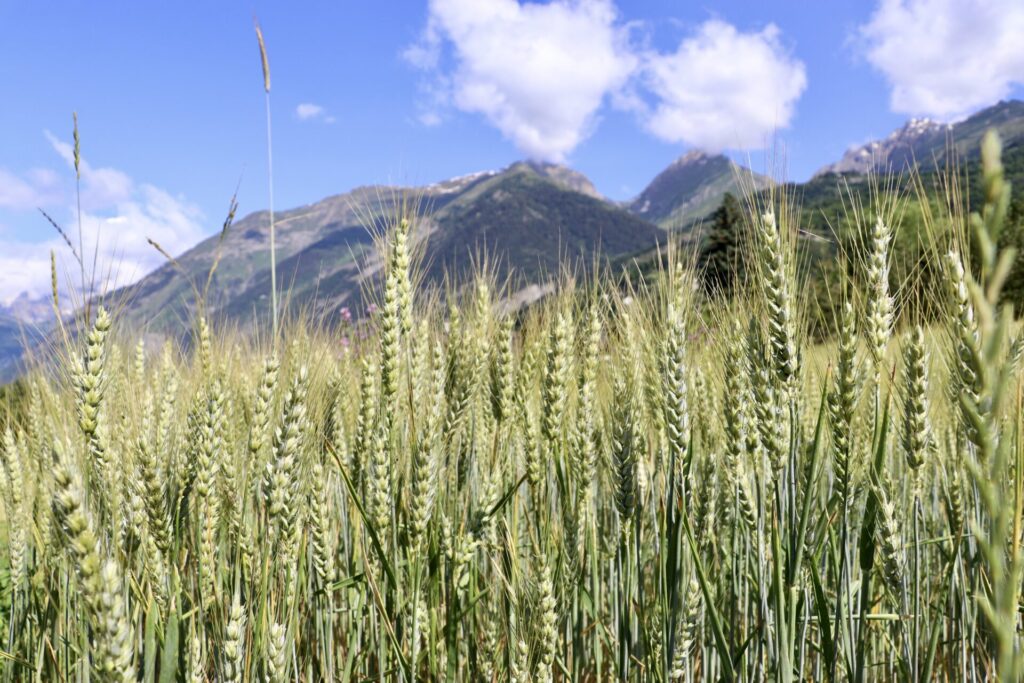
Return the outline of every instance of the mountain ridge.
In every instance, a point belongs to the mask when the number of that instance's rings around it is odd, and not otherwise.
[[[290,288],[290,303],[329,317],[343,306],[358,307],[376,272],[373,233],[396,216],[405,204],[414,203],[430,209],[418,219],[420,233],[414,236],[414,246],[424,251],[425,279],[436,285],[477,257],[489,259],[498,277],[517,275],[522,281],[514,283],[520,290],[543,284],[543,277],[557,273],[561,257],[578,258],[584,265],[599,253],[613,258],[658,244],[662,231],[602,197],[583,174],[563,166],[533,162],[516,162],[498,171],[481,171],[421,187],[365,186],[305,206],[276,213],[278,279]],[[214,235],[115,295],[130,301],[128,310],[132,323],[163,328],[184,316],[192,293],[188,280],[202,281],[218,250],[231,256],[220,261],[212,281],[209,311],[242,321],[256,308],[265,308],[262,300],[269,291],[268,214],[263,211],[245,215],[223,239]]]
[[[950,153],[964,159],[973,159],[978,157],[981,138],[985,131],[992,128],[999,132],[1005,144],[1024,137],[1024,100],[1005,100],[977,112],[958,122],[942,123],[925,118],[912,118],[885,137],[848,148],[841,159],[818,169],[811,179],[830,174],[860,174],[885,171],[902,172],[914,164],[923,170],[931,170],[944,164]]]
[[[583,173],[564,165],[525,160],[494,170],[477,171],[417,187],[365,184],[302,206],[276,212],[278,280],[287,291],[289,304],[328,319],[344,305],[358,311],[381,268],[375,253],[374,233],[406,207],[425,208],[415,246],[424,252],[427,285],[444,285],[446,272],[465,273],[466,265],[486,260],[498,278],[513,277],[510,299],[519,306],[545,293],[566,259],[585,269],[601,259],[620,264],[634,255],[648,253],[671,232],[692,237],[694,228],[720,204],[723,194],[762,190],[770,181],[722,155],[692,150],[673,160],[634,198],[619,203],[605,198]],[[183,327],[195,305],[191,282],[202,284],[215,260],[222,254],[211,283],[208,311],[236,323],[250,323],[256,311],[266,311],[269,294],[269,212],[259,209],[239,219],[225,235],[210,236],[134,283],[106,296],[113,302],[125,302],[124,317],[136,328],[165,332]],[[828,176],[836,174],[856,179],[885,168],[899,171],[914,160],[932,169],[950,154],[975,160],[982,133],[992,126],[999,130],[1008,148],[1024,145],[1024,102],[1012,100],[983,109],[952,125],[912,118],[885,138],[854,147],[799,186],[815,193],[834,183]],[[0,369],[17,366],[21,330],[27,326],[46,331],[49,299],[20,297],[0,309]]]
[[[763,187],[767,179],[737,164],[721,154],[712,154],[699,150],[691,150],[676,159],[652,179],[641,193],[626,204],[631,212],[668,230],[681,230],[712,212],[726,192],[740,193],[744,190]]]

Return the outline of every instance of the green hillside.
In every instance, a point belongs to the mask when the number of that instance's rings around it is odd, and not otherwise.
[[[589,266],[595,255],[616,256],[633,253],[654,246],[662,234],[649,223],[603,201],[547,181],[542,177],[522,167],[482,183],[474,192],[473,201],[455,202],[434,217],[439,228],[428,244],[427,278],[436,282],[447,272],[458,274],[470,268],[470,257],[478,252],[495,255],[494,265],[500,279],[511,273],[525,284],[538,282],[548,275],[556,273],[560,265],[578,260],[584,266]]]
[[[801,272],[810,302],[808,325],[816,337],[831,335],[835,318],[834,306],[840,301],[841,264],[837,257],[841,254],[854,261],[864,257],[865,233],[875,216],[873,198],[880,186],[887,194],[897,197],[895,222],[899,222],[892,244],[890,284],[908,306],[919,307],[924,315],[933,316],[939,314],[932,304],[945,284],[935,269],[935,250],[951,227],[947,218],[945,189],[953,180],[963,191],[969,208],[982,206],[980,163],[976,155],[949,167],[885,176],[854,174],[824,174],[803,183],[785,183],[771,191],[796,209]],[[684,250],[697,250],[699,268],[708,266],[706,253],[713,242],[720,252],[722,242],[733,243],[733,254],[745,252],[748,237],[750,199],[739,201],[746,206],[732,226],[723,228],[711,217],[702,224],[700,233],[685,233],[678,238]],[[1006,238],[1024,246],[1024,138],[1004,145],[1003,160],[1005,174],[1014,191]],[[653,250],[621,263],[635,273],[650,277],[658,271],[659,253]],[[1024,266],[1017,266],[1004,291],[1018,309],[1024,308]],[[764,207],[771,200],[768,189],[760,191],[754,203]],[[858,223],[851,208],[856,205],[864,208],[864,219]]]
[[[738,166],[723,155],[709,155],[695,150],[679,158],[652,180],[640,195],[628,204],[629,210],[635,215],[669,230],[685,230],[710,213],[718,206],[726,192],[741,194],[746,187],[756,188],[764,185],[764,178]]]
[[[374,288],[379,270],[372,238],[374,230],[401,212],[400,203],[409,202],[420,217],[413,245],[422,258],[424,285],[441,285],[446,273],[466,273],[474,259],[486,259],[499,279],[512,274],[510,298],[522,304],[544,293],[549,277],[565,264],[586,268],[604,259],[642,271],[654,270],[658,243],[669,230],[682,239],[689,251],[706,249],[710,218],[728,192],[739,198],[751,189],[762,191],[768,181],[722,156],[693,151],[671,163],[632,201],[619,205],[604,199],[582,173],[554,164],[520,161],[500,171],[476,173],[421,187],[366,186],[276,214],[278,280],[288,312],[302,311],[330,322],[342,306],[358,312],[364,308],[363,293]],[[922,162],[921,186],[931,189],[938,181],[935,164],[957,158],[973,206],[978,205],[977,148],[983,131],[994,126],[1003,137],[1008,178],[1019,188],[1024,187],[1024,102],[1012,101],[997,104],[950,127],[914,120],[888,137],[852,151],[807,182],[786,184],[780,190],[799,210],[805,277],[819,302],[830,303],[836,278],[834,259],[841,245],[856,247],[858,237],[848,217],[851,196],[867,203],[872,182],[865,171],[834,172],[843,168],[900,169],[911,160]],[[160,334],[181,332],[196,308],[195,288],[202,289],[212,265],[218,261],[205,300],[211,318],[247,327],[269,309],[269,215],[262,210],[243,217],[224,234],[208,238],[131,286],[107,295],[128,325]],[[908,202],[904,229],[896,237],[893,278],[902,278],[926,261],[919,237],[921,208]],[[0,316],[0,372],[12,373],[24,348],[18,321]],[[903,171],[900,190],[905,198],[914,194],[907,187],[910,175]],[[718,234],[713,239],[730,255],[729,236]]]
[[[540,284],[562,264],[578,259],[586,267],[593,263],[595,256],[618,257],[652,248],[663,234],[658,229],[601,198],[583,175],[564,167],[523,162],[496,173],[481,173],[420,188],[366,187],[277,215],[278,279],[287,307],[329,320],[343,305],[361,311],[363,292],[372,287],[378,270],[372,232],[400,212],[403,201],[418,207],[421,218],[413,238],[424,267],[425,284],[441,284],[446,272],[457,275],[475,258],[487,258],[500,278],[515,272],[515,286],[522,288]],[[213,236],[131,287],[110,296],[124,302],[129,321],[156,332],[180,329],[196,299],[189,280],[201,287],[219,251],[221,258],[210,284],[207,305],[212,317],[245,325],[257,312],[266,312],[270,288],[267,214],[263,211],[240,220],[223,239]]]

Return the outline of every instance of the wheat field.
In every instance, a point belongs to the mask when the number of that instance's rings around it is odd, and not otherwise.
[[[655,279],[618,285],[612,279],[564,280],[559,293],[519,313],[500,306],[502,287],[483,274],[442,300],[415,288],[414,215],[398,217],[380,243],[386,272],[376,313],[342,333],[283,319],[279,336],[254,342],[196,315],[190,343],[149,350],[102,307],[80,316],[80,333],[65,328],[56,357],[26,377],[27,396],[4,417],[2,449],[4,645],[0,665],[4,681],[384,681],[1021,680],[1021,600],[1024,487],[1020,362],[1024,346],[999,291],[1014,255],[995,247],[1009,196],[994,135],[983,147],[985,205],[947,231],[934,252],[949,287],[935,295],[943,316],[916,320],[889,282],[890,216],[867,210],[868,256],[852,264],[835,340],[819,346],[806,336],[792,214],[783,204],[751,207],[749,244],[755,268],[743,293],[728,302],[703,295],[694,268],[676,253]]]

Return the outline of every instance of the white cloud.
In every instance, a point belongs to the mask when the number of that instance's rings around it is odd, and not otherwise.
[[[33,210],[37,207],[49,205],[60,197],[60,188],[56,174],[52,170],[38,168],[29,170],[24,178],[13,172],[4,168],[0,168],[0,208],[19,210]]]
[[[84,257],[88,266],[96,252],[97,281],[105,289],[129,284],[163,263],[164,259],[146,240],[152,238],[171,254],[177,254],[192,246],[205,236],[202,213],[194,204],[149,184],[138,183],[122,171],[111,168],[94,168],[84,158],[80,165],[82,172],[82,236]],[[25,241],[7,237],[0,240],[0,303],[7,304],[24,291],[34,297],[45,295],[50,289],[49,253],[52,248],[58,255],[60,273],[77,273],[79,268],[70,250],[59,236],[55,234],[44,241]],[[32,171],[19,180],[27,187],[26,196],[37,198],[46,188],[57,184],[56,174],[45,171]],[[58,199],[67,209],[53,214],[78,248],[77,218],[70,196],[64,195]],[[72,164],[72,147],[46,132],[51,145],[68,163]],[[36,204],[22,201],[16,208],[34,208]],[[44,209],[51,210],[52,206],[42,203]]]
[[[883,73],[889,83],[891,107],[896,112],[914,115],[927,115],[946,120],[954,120],[1009,95],[1013,86],[1024,84],[1024,49],[1021,42],[1024,35],[1024,4],[1019,0],[882,0],[868,22],[860,28],[863,49],[869,62]]]
[[[296,107],[295,114],[300,121],[321,121],[325,123],[335,123],[335,118],[331,115],[329,115],[326,109],[320,105],[312,103],[301,103]]]
[[[779,30],[774,24],[756,32],[742,32],[720,20],[707,21],[668,55],[630,45],[630,25],[621,20],[612,0],[554,0],[545,4],[515,0],[430,0],[428,22],[419,41],[405,49],[404,59],[433,77],[420,85],[417,120],[427,126],[440,124],[446,107],[480,114],[530,157],[561,162],[592,130],[606,100],[612,107],[635,113],[649,132],[666,141],[713,149],[761,147],[774,130],[788,126],[807,81],[804,64],[790,55],[781,43]]]
[[[79,164],[82,181],[82,204],[84,209],[108,207],[128,200],[132,193],[133,181],[126,173],[113,168],[94,168],[83,156]],[[64,160],[70,169],[74,169],[74,159],[73,148],[71,144],[56,137],[49,131],[43,132],[52,147]]]
[[[618,22],[617,12],[611,0],[555,0],[547,4],[531,3],[520,4],[517,0],[430,0],[428,24],[419,42],[408,48],[403,55],[410,64],[431,72],[436,79],[435,89],[445,93],[418,116],[424,123],[435,124],[441,119],[434,105],[439,101],[465,112],[480,113],[527,156],[560,162],[592,131],[596,114],[606,97],[623,87],[638,64],[629,46],[625,29]],[[445,48],[450,48],[452,65],[444,66]]]
[[[300,103],[296,108],[296,114],[300,120],[307,120],[321,116],[326,112],[322,106],[310,103]]]
[[[43,296],[50,288],[50,276],[49,247],[59,248],[55,240],[42,244],[28,244],[4,240],[0,242],[0,305],[8,305],[22,292],[27,292],[33,297]]]
[[[429,110],[425,110],[417,117],[421,124],[428,127],[432,127],[440,125],[442,121],[440,114],[435,111]]]
[[[112,284],[119,286],[136,280],[163,263],[165,259],[148,243],[148,239],[153,239],[172,255],[176,255],[197,243],[205,234],[201,225],[202,214],[197,207],[158,188],[148,184],[134,185],[131,199],[103,210],[83,215],[83,225],[86,230],[86,246],[99,243],[101,255],[115,275]]]
[[[804,64],[791,56],[779,41],[779,29],[772,24],[757,32],[745,33],[720,20],[710,20],[701,25],[695,34],[682,40],[675,53],[647,55],[643,71],[644,85],[658,101],[644,117],[646,128],[658,137],[669,142],[683,143],[715,151],[726,148],[762,147],[774,130],[788,126],[794,113],[796,102],[808,84]]]

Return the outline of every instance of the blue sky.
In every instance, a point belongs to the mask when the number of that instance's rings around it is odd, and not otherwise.
[[[369,183],[422,184],[479,170],[499,168],[525,156],[563,161],[587,174],[602,193],[619,200],[631,197],[672,160],[693,147],[722,150],[763,170],[770,146],[781,146],[786,176],[800,181],[856,143],[886,135],[913,114],[949,120],[1008,96],[1022,96],[1024,12],[1018,0],[892,0],[809,2],[688,2],[661,0],[567,0],[525,4],[510,0],[444,0],[389,2],[39,3],[0,1],[0,304],[25,290],[37,295],[48,287],[48,251],[60,243],[35,207],[40,206],[71,229],[74,176],[67,161],[72,112],[77,110],[81,127],[86,251],[98,237],[104,258],[117,263],[121,281],[137,277],[160,261],[144,241],[151,236],[177,253],[218,228],[237,184],[241,215],[267,205],[263,88],[252,17],[260,17],[271,63],[276,207],[286,209]]]

